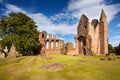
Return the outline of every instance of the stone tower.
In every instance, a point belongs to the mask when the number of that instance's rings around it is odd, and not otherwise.
[[[98,19],[93,19],[90,23],[89,20],[84,14],[82,15],[81,16],[79,24],[77,28],[77,34],[75,38],[76,46],[76,52],[77,54],[86,55],[94,55],[107,54],[108,52],[108,29],[107,18],[105,13],[104,10],[102,10],[100,18],[100,21],[96,20]]]
[[[102,10],[100,18],[100,31],[101,35],[100,33],[101,40],[100,38],[101,42],[102,45],[101,46],[101,54],[107,54],[108,52],[108,28],[107,17],[103,9]]]
[[[81,17],[77,30],[76,43],[76,49],[77,53],[83,55],[88,55],[86,54],[91,53],[91,49],[90,51],[91,47],[91,39],[88,33],[89,29],[89,19],[83,14]]]
[[[47,32],[45,31],[43,31],[39,33],[39,46],[40,44],[39,48],[39,52],[40,54],[44,54],[45,53],[46,45]]]

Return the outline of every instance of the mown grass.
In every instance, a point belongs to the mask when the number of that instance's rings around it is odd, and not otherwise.
[[[120,80],[120,58],[116,59],[118,60],[108,61],[101,61],[100,58],[104,56],[69,56],[60,54],[57,54],[53,55],[49,55],[47,56],[52,58],[52,60],[44,60],[39,56],[27,56],[23,57],[13,58],[0,59],[0,80]],[[62,63],[67,65],[64,69],[60,70],[53,71],[47,70],[42,70],[40,67],[46,64],[55,63],[55,62],[60,63]]]

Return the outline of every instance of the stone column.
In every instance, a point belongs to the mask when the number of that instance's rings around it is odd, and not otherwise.
[[[78,44],[79,51],[79,54],[83,55],[83,44],[81,40],[79,41],[78,42],[79,46]]]
[[[92,55],[91,46],[91,36],[89,36],[89,54]]]
[[[37,53],[41,54],[45,54],[46,44],[47,32],[45,31],[43,31],[39,33],[39,52]]]
[[[48,49],[51,49],[51,46],[52,34],[49,34],[48,39]]]
[[[60,46],[61,42],[62,41],[58,40],[58,49],[60,49]]]
[[[80,50],[79,46],[80,44],[78,38],[77,40],[77,35],[75,35],[75,44],[76,54],[79,54]]]
[[[56,49],[56,36],[53,36],[53,49]]]
[[[61,39],[60,49],[63,47],[64,43],[63,39],[62,41]]]
[[[75,47],[77,50],[78,47],[78,43],[76,34],[74,38],[75,40]]]
[[[48,40],[48,49],[51,49],[51,42],[52,41]]]

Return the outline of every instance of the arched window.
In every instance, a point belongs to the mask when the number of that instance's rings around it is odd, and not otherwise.
[[[56,48],[58,48],[58,42],[56,42]]]
[[[46,43],[46,49],[48,49],[48,40]]]
[[[85,47],[86,44],[86,38],[84,36],[80,36],[79,40],[80,40]]]
[[[53,40],[51,43],[51,49],[53,49]]]

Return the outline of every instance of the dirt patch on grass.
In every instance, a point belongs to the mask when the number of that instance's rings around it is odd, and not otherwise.
[[[49,70],[59,70],[63,69],[66,65],[67,64],[57,63],[51,63],[53,64],[48,64],[40,67],[40,69]]]
[[[108,57],[109,58],[104,57],[106,58],[100,58],[101,61],[107,61],[105,60],[113,61],[118,59],[115,57],[112,58]]]
[[[46,56],[46,54],[42,53],[44,54],[40,54],[37,56],[41,56],[42,59],[47,60],[52,60],[52,58]]]
[[[89,61],[86,60],[77,60],[80,62],[85,63]]]

